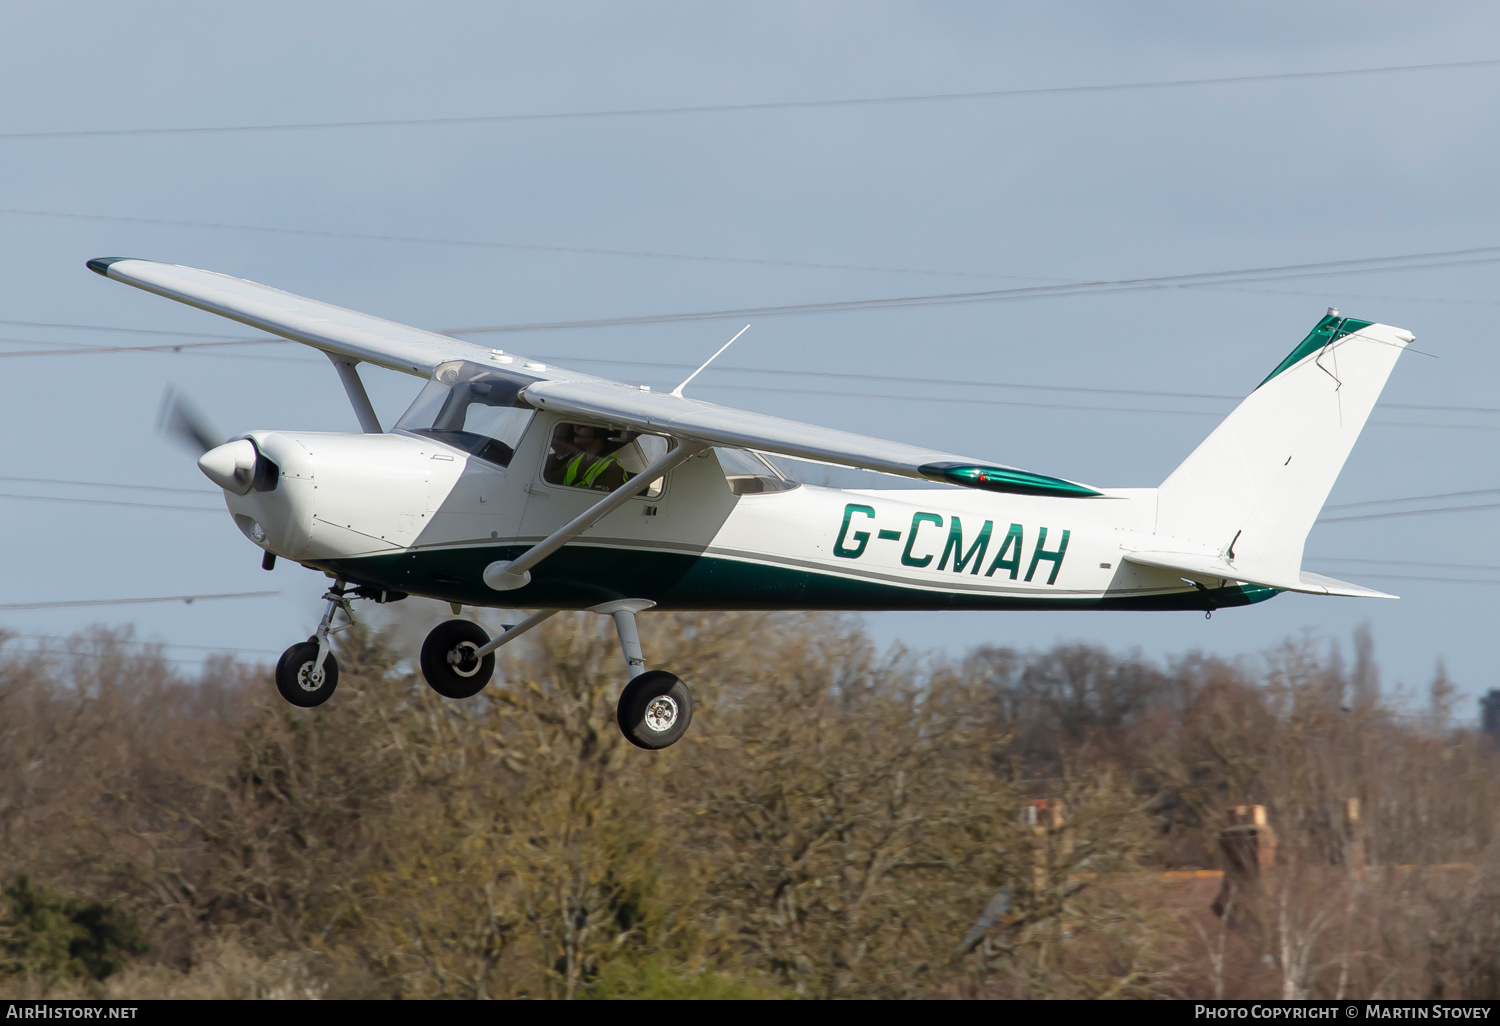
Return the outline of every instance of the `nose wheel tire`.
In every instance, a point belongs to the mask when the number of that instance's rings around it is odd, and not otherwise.
[[[684,735],[691,722],[693,710],[692,697],[686,685],[676,676],[666,671],[654,670],[638,675],[629,682],[622,693],[617,708],[617,722],[626,739],[635,746],[649,750],[659,750],[672,745]]]
[[[439,694],[448,699],[462,699],[472,697],[482,691],[493,675],[496,656],[491,652],[482,658],[475,658],[476,651],[490,640],[480,625],[466,620],[449,620],[439,624],[429,633],[423,644],[420,655],[420,667],[425,681]]]
[[[315,638],[293,645],[285,651],[279,660],[275,672],[275,680],[278,691],[285,700],[298,707],[309,708],[323,704],[332,696],[338,682],[338,666],[333,653],[328,653],[321,668],[317,667],[319,646]]]

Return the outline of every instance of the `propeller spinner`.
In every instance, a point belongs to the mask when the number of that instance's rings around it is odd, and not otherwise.
[[[199,454],[198,467],[213,482],[232,494],[245,495],[254,488],[263,492],[274,488],[280,471],[274,462],[260,454],[253,441],[244,438],[226,442],[198,408],[179,391],[169,388],[164,395],[157,426],[163,433]]]

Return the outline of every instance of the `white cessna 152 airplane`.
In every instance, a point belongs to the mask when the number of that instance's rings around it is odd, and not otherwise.
[[[422,645],[420,665],[428,684],[446,698],[475,696],[492,677],[495,651],[561,609],[612,615],[628,669],[617,720],[627,739],[641,748],[662,749],[680,738],[692,719],[692,697],[682,681],[664,670],[645,671],[634,615],[644,609],[1093,609],[1204,610],[1252,604],[1286,591],[1331,595],[1393,597],[1301,570],[1304,541],[1399,356],[1414,336],[1400,329],[1329,313],[1180,466],[1157,488],[1096,488],[992,462],[756,414],[588,375],[315,301],[223,274],[146,260],[110,257],[87,262],[101,275],[316,348],[333,361],[364,434],[257,430],[222,444],[198,428],[202,472],[223,488],[234,523],[262,552],[266,569],[283,556],[335,579],[314,637],[288,648],[275,670],[279,692],[296,706],[315,707],[333,694],[339,670],[328,643],[336,612],[356,597],[382,602],[417,595],[462,605],[538,609],[493,640],[474,622],[455,618],[436,626]],[[854,490],[798,485],[767,453],[952,484],[948,489]],[[362,362],[418,376],[428,383],[388,432],[379,423],[355,368]]]

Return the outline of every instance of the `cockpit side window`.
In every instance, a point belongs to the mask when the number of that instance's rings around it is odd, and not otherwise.
[[[432,438],[502,467],[509,466],[521,438],[534,415],[534,409],[519,404],[517,383],[477,365],[465,364],[456,370],[445,371],[440,378],[429,383],[394,429]]]
[[[543,480],[550,484],[606,492],[615,490],[640,473],[669,450],[670,444],[666,437],[620,429],[573,423],[558,423],[554,429],[543,470]],[[663,481],[657,478],[641,494],[648,499],[661,496]]]

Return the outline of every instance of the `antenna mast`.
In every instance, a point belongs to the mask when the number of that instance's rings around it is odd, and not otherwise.
[[[750,325],[748,324],[743,328],[691,374],[684,381],[671,391],[670,395],[681,398],[683,397],[683,389],[710,364],[748,329]]]

